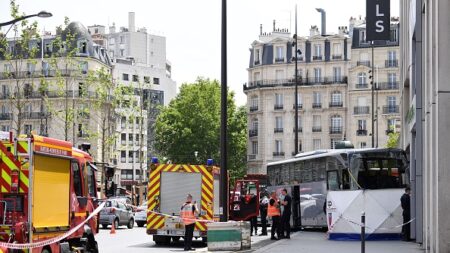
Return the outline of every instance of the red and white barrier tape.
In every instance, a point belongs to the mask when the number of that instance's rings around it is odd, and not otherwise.
[[[212,220],[198,219],[183,218],[185,219],[185,220],[197,222],[211,223],[215,223],[217,221]],[[153,211],[147,211],[158,215],[159,215],[167,217],[178,218],[181,220],[183,219],[179,216],[177,216],[166,214],[161,213]]]
[[[99,213],[106,203],[107,202],[104,202],[91,213],[86,220],[76,226],[65,233],[61,235],[42,241],[30,243],[21,244],[0,242],[0,247],[4,247],[10,249],[24,249],[37,248],[52,244],[60,241],[68,237],[74,233],[87,223],[88,221]]]

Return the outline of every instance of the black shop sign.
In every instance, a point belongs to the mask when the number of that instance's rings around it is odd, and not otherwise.
[[[390,40],[390,0],[366,0],[366,41],[385,40]]]

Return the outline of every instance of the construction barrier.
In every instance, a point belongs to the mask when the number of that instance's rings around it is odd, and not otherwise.
[[[227,250],[231,251],[249,249],[251,248],[250,227],[250,223],[247,221],[243,222],[243,221],[231,221],[227,222],[220,222],[208,223],[208,250],[211,251]]]

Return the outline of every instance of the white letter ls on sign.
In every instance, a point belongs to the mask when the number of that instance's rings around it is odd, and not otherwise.
[[[377,22],[376,20],[376,25],[377,29],[376,27],[376,32],[380,32],[380,33],[384,31],[383,21],[382,20],[378,20]]]

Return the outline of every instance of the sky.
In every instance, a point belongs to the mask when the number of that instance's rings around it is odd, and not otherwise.
[[[107,26],[115,23],[117,27],[128,27],[128,12],[135,12],[136,19],[135,23],[137,28],[144,27],[151,33],[165,36],[167,40],[167,58],[172,64],[172,78],[180,85],[186,82],[194,82],[199,76],[220,80],[221,66],[221,0],[129,0],[125,1],[109,0],[79,0],[75,1],[59,0],[16,0],[20,7],[20,11],[31,14],[44,10],[51,12],[54,17],[46,18],[37,18],[41,30],[49,30],[53,31],[56,26],[62,24],[65,16],[74,21],[79,21],[86,26],[97,24]],[[349,17],[365,17],[365,0],[229,0],[228,5],[228,87],[235,92],[237,104],[242,105],[246,103],[246,97],[242,89],[248,78],[247,70],[250,56],[249,48],[252,42],[258,39],[261,23],[265,32],[271,32],[275,19],[277,28],[294,28],[294,20],[295,4],[298,9],[298,32],[299,36],[308,35],[310,26],[315,24],[320,28],[320,13],[316,12],[315,8],[323,8],[327,13],[327,33],[336,33],[338,26],[348,26]],[[0,22],[5,22],[10,20],[8,0],[0,0]],[[391,0],[391,16],[399,16],[399,0]],[[8,27],[3,27],[1,31],[5,32]]]

